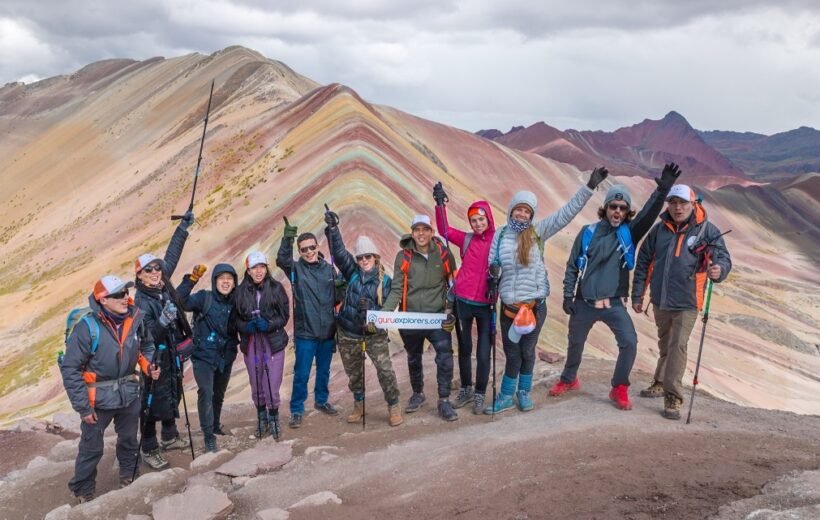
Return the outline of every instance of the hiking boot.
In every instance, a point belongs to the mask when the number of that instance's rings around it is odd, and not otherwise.
[[[467,386],[460,389],[452,406],[457,409],[463,407],[469,403],[474,401],[475,395],[474,390],[472,386]]]
[[[288,423],[289,427],[295,429],[299,429],[302,425],[302,414],[292,414]]]
[[[257,439],[261,439],[266,436],[270,433],[270,426],[268,418],[268,414],[266,409],[257,410],[258,420],[257,427],[255,435]]]
[[[147,465],[153,469],[160,469],[168,465],[168,461],[163,458],[159,449],[155,449],[147,453],[143,452],[141,453],[142,459]]]
[[[189,441],[178,436],[173,439],[169,441],[161,441],[161,445],[162,449],[166,451],[175,450],[182,450],[187,449],[190,445]]]
[[[447,421],[454,421],[458,419],[458,415],[449,399],[439,399],[438,404],[438,413],[441,418]]]
[[[281,434],[281,427],[278,409],[273,409],[269,411],[269,425],[271,433],[275,440],[279,441]]]
[[[339,413],[338,409],[328,402],[320,404],[318,403],[314,404],[315,409],[324,413],[330,416],[335,416]]]
[[[405,409],[405,413],[412,413],[417,411],[424,404],[426,400],[425,396],[422,392],[416,393],[414,392],[411,396]]]
[[[126,487],[130,485],[135,479],[139,477],[139,470],[137,470],[136,474],[133,479],[130,475],[122,478],[122,475],[119,479],[119,488],[121,489]]]
[[[485,395],[477,393],[474,396],[472,411],[474,415],[482,415],[485,407]]]
[[[205,447],[205,451],[209,453],[214,453],[218,451],[216,439],[215,435],[209,435],[204,438]]]
[[[523,412],[529,411],[533,409],[533,403],[531,397],[530,392],[526,390],[518,390],[517,392],[518,408]]]
[[[569,391],[579,389],[581,385],[580,381],[577,377],[572,383],[566,383],[560,379],[553,385],[548,394],[555,397],[560,396]]]
[[[79,505],[94,500],[96,496],[94,492],[93,492],[83,495],[79,495],[75,496],[76,499]]]
[[[669,393],[665,395],[665,400],[664,409],[661,416],[671,420],[681,420],[681,408],[684,401],[673,394]]]
[[[224,436],[228,435],[224,430],[224,425],[220,424],[220,425],[214,427],[213,432],[216,435]]]
[[[654,398],[663,397],[665,394],[662,382],[657,381],[653,381],[651,385],[647,389],[642,389],[639,393],[640,397],[650,398]]]
[[[500,413],[513,408],[514,407],[513,396],[509,395],[499,392],[496,396],[495,402],[488,406],[484,409],[484,414],[491,415],[495,413]]]
[[[617,408],[624,410],[632,410],[632,405],[629,399],[628,391],[629,387],[628,385],[618,385],[613,387],[609,395],[610,400],[612,400]]]
[[[400,405],[398,403],[394,405],[388,405],[389,418],[388,421],[391,427],[397,426],[403,423],[403,419],[401,413]]]
[[[364,408],[363,401],[354,400],[354,406],[353,410],[350,415],[346,419],[348,423],[354,423],[361,422],[362,418],[364,414]]]

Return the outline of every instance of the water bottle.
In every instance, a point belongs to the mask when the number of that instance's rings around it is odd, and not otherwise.
[[[216,341],[216,333],[213,331],[211,331],[207,339],[207,341],[212,343]]]

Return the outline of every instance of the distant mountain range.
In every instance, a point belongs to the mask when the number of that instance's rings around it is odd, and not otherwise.
[[[574,165],[583,170],[604,164],[616,175],[641,176],[653,174],[667,162],[672,161],[681,165],[692,183],[713,189],[729,184],[746,184],[791,178],[803,173],[820,172],[820,131],[806,127],[770,136],[760,134],[719,131],[704,132],[694,129],[681,114],[672,111],[659,120],[647,119],[635,125],[618,129],[613,132],[568,130],[562,131],[541,122],[525,127],[513,127],[507,134],[495,129],[481,130],[477,134],[510,147],[536,153],[545,157]]]

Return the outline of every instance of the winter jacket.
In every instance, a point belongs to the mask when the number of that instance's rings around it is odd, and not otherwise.
[[[172,300],[168,285],[160,289],[147,287],[137,279],[136,286],[135,305],[143,311],[145,324],[157,346],[164,345],[168,348],[156,363],[161,369],[161,375],[157,381],[146,381],[146,389],[143,400],[143,408],[147,408],[148,384],[152,393],[151,416],[156,419],[164,420],[179,417],[178,403],[181,398],[182,385],[172,348],[186,339],[187,319],[182,308],[178,308],[177,317],[174,323],[168,327],[164,327],[160,322],[162,311],[167,302]],[[181,227],[177,227],[167,249],[162,263],[164,280],[170,280],[177,266],[189,233]]]
[[[289,339],[288,335],[284,328],[290,318],[290,304],[286,293],[282,284],[272,278],[269,271],[260,286],[256,285],[246,270],[243,281],[234,292],[234,308],[231,320],[235,320],[236,327],[240,335],[240,348],[246,356],[250,338],[255,334],[263,335],[273,354],[283,350],[287,346]],[[258,316],[265,319],[268,323],[268,330],[264,332],[249,332],[247,325]],[[259,288],[268,293],[266,297],[258,293]]]
[[[300,257],[297,261],[293,261],[293,240],[283,238],[277,256],[276,265],[282,269],[292,284],[292,292],[295,299],[294,334],[296,338],[319,340],[325,340],[335,337],[335,319],[334,315],[335,299],[334,270],[321,253],[317,262],[310,264]]]
[[[93,318],[99,326],[97,349],[91,354],[91,331],[84,321],[78,322],[67,340],[66,351],[60,367],[64,386],[73,409],[83,417],[91,414],[95,408],[110,410],[125,408],[140,396],[140,383],[134,369],[139,364],[146,376],[154,351],[154,343],[144,321],[142,312],[131,304],[128,308],[128,316],[119,329],[104,315],[101,305],[90,295],[89,304]],[[84,372],[88,373],[87,379],[102,382],[128,378],[117,383],[89,387],[84,380]]]
[[[576,262],[582,251],[582,239],[584,228],[578,233],[567,261],[564,281],[563,294],[565,298],[576,296],[589,301],[610,298],[623,298],[629,295],[629,269],[623,265],[620,252],[616,228],[612,227],[607,219],[603,218],[598,222],[587,251],[588,261],[584,276],[576,289],[579,272]],[[667,190],[663,191],[657,189],[649,198],[635,218],[622,224],[630,228],[632,243],[636,246],[650,228],[662,209]]]
[[[211,290],[201,290],[191,295],[195,283],[191,279],[190,274],[186,274],[176,290],[187,311],[193,312],[193,333],[194,349],[192,355],[193,362],[204,362],[220,372],[230,370],[237,355],[237,347],[239,339],[235,321],[230,319],[233,306],[233,294],[238,284],[237,273],[231,265],[222,263],[215,266],[211,278]],[[234,280],[235,288],[229,295],[225,296],[216,290],[217,277],[225,273],[231,274]]]
[[[386,311],[394,311],[401,303],[403,311],[434,313],[444,313],[449,285],[449,277],[457,268],[455,259],[449,250],[438,237],[433,237],[426,256],[419,252],[411,234],[406,234],[400,241],[401,250],[397,253],[394,263],[394,276],[392,284],[393,288],[381,308]],[[405,275],[401,266],[409,255],[407,282],[406,302],[402,302],[404,289]],[[442,256],[449,262],[449,274],[445,268]]]
[[[651,289],[650,302],[661,310],[675,311],[682,310],[698,310],[702,308],[707,278],[706,265],[701,265],[704,255],[693,253],[689,246],[695,246],[697,242],[714,243],[714,247],[710,249],[712,263],[721,266],[721,274],[717,282],[725,280],[732,268],[731,258],[719,229],[707,220],[706,212],[700,204],[696,204],[692,215],[688,221],[680,226],[676,225],[667,210],[661,214],[661,221],[654,226],[641,246],[637,261],[633,280],[632,297],[633,302],[641,302],[647,288],[647,278]]]
[[[488,228],[480,234],[469,233],[450,227],[447,218],[446,206],[436,206],[435,213],[438,233],[460,248],[462,263],[457,273],[454,284],[454,293],[457,298],[473,303],[490,304],[487,294],[488,257],[495,230],[494,218],[489,203],[483,200],[475,202],[469,207],[468,212],[474,208],[480,208],[484,210],[488,221]]]
[[[391,292],[392,281],[390,277],[382,271],[380,277],[380,265],[367,272],[358,267],[353,254],[346,250],[341,233],[337,228],[327,228],[325,233],[329,236],[335,262],[347,284],[344,301],[337,318],[338,325],[347,335],[357,338],[361,338],[366,318],[366,310],[359,311],[360,300],[364,298],[367,302],[367,310],[380,310],[377,291],[381,282],[383,303]],[[387,331],[380,330],[374,335],[387,336]]]
[[[525,267],[518,263],[518,233],[507,226],[495,230],[489,253],[489,263],[500,262],[501,272],[499,291],[502,302],[507,304],[535,300],[543,300],[551,293],[545,264],[543,258],[542,250],[534,240],[529,253],[529,265]],[[513,197],[508,207],[507,218],[517,204],[526,204],[533,208],[533,221],[531,225],[543,243],[571,222],[592,196],[593,191],[584,184],[566,204],[554,213],[539,221],[534,220],[537,210],[536,199],[527,197]],[[533,232],[529,228],[524,232]]]

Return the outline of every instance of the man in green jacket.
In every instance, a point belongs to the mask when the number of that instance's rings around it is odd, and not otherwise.
[[[447,295],[450,280],[456,268],[455,261],[449,249],[439,238],[434,236],[429,216],[417,214],[412,221],[410,234],[404,235],[400,241],[401,250],[395,257],[393,288],[382,307],[382,311],[392,311],[399,307],[402,312],[447,313],[448,318],[441,328],[427,329],[399,330],[407,354],[409,374],[413,393],[405,409],[406,413],[412,413],[418,410],[426,400],[423,390],[423,347],[425,339],[429,340],[436,352],[438,398],[438,413],[443,419],[449,421],[457,420],[458,416],[449,399],[453,375],[452,331],[455,320],[447,306]]]

